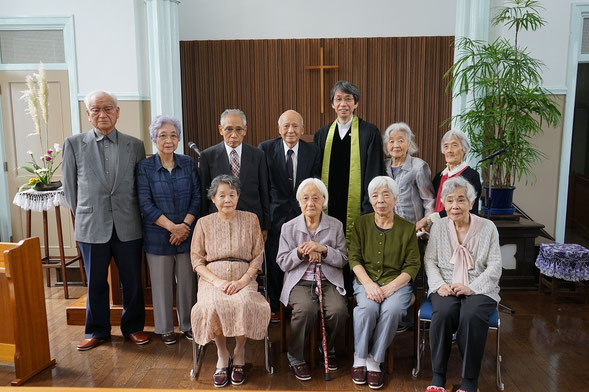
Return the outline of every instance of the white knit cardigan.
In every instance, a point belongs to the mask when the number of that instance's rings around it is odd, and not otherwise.
[[[468,271],[469,288],[477,294],[486,295],[496,301],[500,302],[499,291],[499,281],[502,271],[502,262],[497,228],[493,222],[483,218],[477,242],[473,251],[474,268]],[[454,265],[449,262],[455,249],[451,245],[448,229],[448,216],[435,222],[430,231],[430,236],[424,259],[424,265],[429,287],[428,295],[436,291],[442,284],[452,284]]]

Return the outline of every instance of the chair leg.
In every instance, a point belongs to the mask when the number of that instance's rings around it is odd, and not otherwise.
[[[280,307],[280,326],[281,330],[280,341],[280,352],[282,353],[286,352],[286,313],[284,305],[281,302]]]
[[[496,347],[496,380],[498,389],[502,391],[504,390],[504,385],[502,381],[501,368],[501,364],[502,360],[500,352],[500,322],[499,320],[497,328]]]
[[[206,345],[199,345],[193,340],[192,344],[193,354],[193,365],[190,374],[191,378],[196,380],[200,371],[200,367],[202,366],[202,362],[205,353]]]
[[[264,339],[265,351],[265,367],[268,374],[273,374],[274,370],[272,365],[271,352],[271,342],[269,336],[269,331],[267,328],[267,332],[266,335]]]
[[[421,357],[424,351],[425,347],[425,322],[422,322],[418,316],[416,320],[417,323],[416,328],[416,332],[415,345],[414,349],[416,353],[416,364],[412,371],[412,375],[415,379],[417,377],[420,371],[421,363]]]

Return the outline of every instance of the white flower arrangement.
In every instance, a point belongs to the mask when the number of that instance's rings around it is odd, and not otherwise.
[[[39,135],[40,147],[46,152],[40,158],[40,164],[38,164],[32,151],[28,150],[26,154],[30,156],[31,160],[26,162],[31,166],[21,166],[21,168],[36,176],[29,179],[27,183],[23,184],[19,189],[20,192],[26,187],[33,187],[37,184],[51,184],[53,175],[61,165],[61,162],[54,166],[56,159],[61,154],[61,147],[57,142],[50,149],[48,139],[49,135],[48,130],[48,86],[44,68],[41,62],[38,74],[26,76],[26,80],[28,89],[24,91],[21,99],[27,99],[27,107],[26,111],[31,117],[35,127],[34,132],[27,136]],[[43,119],[45,137],[43,139],[42,124]]]

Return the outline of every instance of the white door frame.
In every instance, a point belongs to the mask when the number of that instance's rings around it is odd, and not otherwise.
[[[80,123],[78,103],[78,84],[75,39],[74,22],[73,15],[68,16],[30,17],[0,17],[0,30],[63,30],[65,63],[44,64],[45,70],[68,70],[69,95],[72,134],[80,133]],[[4,147],[0,149],[0,161],[2,166],[0,170],[0,184],[3,190],[0,195],[0,241],[9,241],[12,235],[10,205],[7,176],[4,170],[4,163],[6,158],[4,136],[2,129],[2,114],[0,110],[0,145]],[[37,71],[40,64],[3,64],[0,56],[0,71],[9,70]]]
[[[560,167],[558,187],[557,211],[555,236],[557,242],[564,243],[566,226],[569,178],[573,130],[574,110],[576,90],[578,63],[589,62],[589,55],[581,55],[581,43],[584,18],[589,18],[589,2],[584,3],[575,3],[571,4],[571,10],[570,33],[567,68],[567,87],[565,107],[563,118],[563,134],[561,148]]]

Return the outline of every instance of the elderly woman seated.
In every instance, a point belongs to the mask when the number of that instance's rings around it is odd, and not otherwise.
[[[218,360],[213,378],[215,387],[226,386],[230,379],[232,384],[239,385],[244,382],[245,348],[246,338],[260,340],[264,338],[270,318],[270,308],[268,303],[258,291],[258,286],[255,278],[262,265],[264,245],[261,229],[256,214],[236,210],[240,192],[240,183],[236,176],[220,175],[213,179],[207,195],[217,207],[218,212],[201,218],[197,222],[192,242],[191,252],[192,266],[199,276],[197,302],[192,310],[191,318],[194,340],[202,346],[214,339],[217,347]],[[226,337],[235,337],[236,343],[232,358],[226,346]]]
[[[354,335],[354,362],[352,370],[352,381],[357,384],[367,383],[371,389],[380,389],[384,383],[384,375],[379,366],[384,361],[385,354],[395,335],[398,324],[410,305],[412,294],[411,282],[420,270],[420,258],[415,230],[415,225],[393,213],[396,204],[399,191],[397,184],[392,178],[384,176],[374,177],[368,187],[369,196],[374,212],[360,217],[355,221],[350,240],[349,263],[357,278],[353,281],[355,299],[357,303],[353,313]]]
[[[430,340],[433,375],[432,385],[427,388],[427,392],[445,391],[447,363],[450,353],[452,335],[456,332],[456,339],[463,361],[462,368],[462,380],[459,391],[476,392],[489,323],[489,317],[499,302],[499,281],[502,270],[502,266],[498,233],[494,223],[469,212],[476,198],[476,194],[472,185],[465,178],[457,177],[445,181],[441,196],[448,216],[437,221],[431,228],[430,237],[425,256],[425,270],[428,276],[429,294],[433,310],[430,331]]]
[[[320,275],[325,315],[329,370],[337,370],[337,364],[335,360],[335,339],[344,328],[348,315],[346,304],[342,268],[347,262],[346,246],[342,223],[336,219],[323,213],[322,209],[327,207],[329,192],[321,180],[309,178],[303,181],[298,188],[296,196],[301,208],[302,214],[282,225],[277,262],[281,269],[285,271],[284,282],[280,300],[283,304],[292,306],[291,331],[287,354],[291,368],[299,380],[311,380],[311,371],[304,359],[305,338],[314,326],[319,308],[318,299],[315,289],[316,285],[316,263],[321,263]]]

